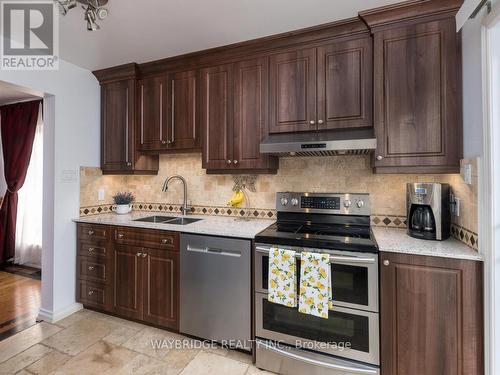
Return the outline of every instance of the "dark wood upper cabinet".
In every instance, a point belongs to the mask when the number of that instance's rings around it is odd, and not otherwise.
[[[232,92],[233,72],[233,65],[229,64],[203,69],[201,72],[201,113],[203,133],[203,156],[202,165],[204,169],[221,170],[232,164],[233,129],[232,125],[233,121],[233,96]]]
[[[169,150],[198,150],[201,146],[201,140],[199,114],[197,108],[198,103],[197,96],[197,81],[198,79],[196,71],[181,72],[169,74],[167,99],[168,101],[167,125],[166,137]]]
[[[380,253],[381,341],[381,374],[386,375],[418,374],[433,375],[480,375],[484,374],[483,361],[483,327],[482,262],[392,253]]]
[[[372,40],[369,36],[364,38],[335,43],[322,46],[317,49],[318,60],[317,67],[318,72],[317,77],[318,92],[317,103],[317,115],[318,129],[331,129],[365,127],[373,127],[373,55]]]
[[[274,173],[277,168],[277,159],[260,154],[260,143],[268,133],[268,58],[261,58],[208,68],[202,71],[202,119],[204,139],[203,156],[203,168],[207,169],[207,173],[241,173],[253,171],[260,173]]]
[[[168,83],[167,78],[163,76],[145,79],[138,82],[138,94],[139,98],[138,105],[138,128],[139,150],[144,151],[159,150],[165,146],[163,135],[167,133],[167,128],[165,118],[167,114],[164,108],[164,103],[163,99],[166,95]]]
[[[139,150],[147,153],[177,151],[192,151],[199,150],[201,141],[199,129],[198,111],[196,110],[197,100],[197,71],[188,71],[169,74],[140,80],[138,84],[138,92],[139,98],[138,109],[139,115],[138,124]]]
[[[270,58],[270,132],[275,133],[316,130],[316,48],[311,48],[273,55]]]
[[[343,40],[321,45],[316,48],[304,49],[270,56],[270,133],[275,133],[363,127],[373,127],[373,115],[372,94],[373,90],[372,53],[372,40],[370,36],[356,36],[351,40]]]
[[[278,168],[278,163],[277,159],[260,153],[260,144],[268,134],[268,100],[269,70],[268,58],[257,59],[239,62],[234,65],[234,112],[233,135],[233,168],[244,170],[274,170]]]
[[[106,73],[110,80],[103,79],[99,72],[94,72],[96,76],[101,78],[101,168],[104,174],[157,174],[159,163],[158,156],[147,156],[139,154],[137,150],[135,129],[136,119],[136,69],[135,64],[129,64],[119,70],[120,75],[115,75],[114,71]]]
[[[178,330],[179,316],[179,253],[177,252],[145,248],[142,252],[148,255],[142,260],[143,290],[143,320],[158,325]]]
[[[463,149],[462,144],[460,34],[456,33],[454,17],[445,19],[406,25],[374,32],[374,62],[375,80],[374,84],[375,128],[378,145],[376,150],[375,171],[394,173],[455,173],[459,172],[459,164]]]
[[[142,248],[130,246],[116,246],[113,250],[113,270],[114,276],[113,293],[114,297],[113,304],[113,309],[115,313],[133,319],[141,319],[143,310],[142,307],[142,273],[143,269],[141,266],[142,256]]]

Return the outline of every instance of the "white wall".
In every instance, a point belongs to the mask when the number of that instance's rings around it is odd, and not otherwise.
[[[59,71],[0,71],[0,80],[38,91],[44,94],[44,218],[42,264],[42,301],[41,316],[47,319],[56,319],[78,308],[75,299],[76,226],[71,220],[79,215],[79,169],[80,165],[99,166],[100,142],[100,92],[98,82],[90,72],[61,60]]]

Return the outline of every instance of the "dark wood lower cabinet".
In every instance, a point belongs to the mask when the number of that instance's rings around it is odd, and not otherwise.
[[[142,260],[142,249],[138,247],[121,246],[117,246],[113,251],[113,265],[114,271],[113,294],[113,311],[118,314],[133,319],[142,319],[142,290],[142,268],[141,264]]]
[[[142,288],[144,293],[143,298],[143,320],[158,325],[168,327],[174,329],[178,329],[179,304],[179,253],[168,251],[152,249],[143,249],[148,256],[142,260],[143,277]]]
[[[179,329],[179,233],[100,225],[78,224],[77,289],[77,301],[88,307],[120,316],[126,318],[145,322],[173,330]],[[93,240],[89,234],[97,236]]]
[[[484,373],[483,364],[483,307],[482,286],[483,274],[481,262],[433,257],[388,253],[380,253],[381,295],[381,375],[479,375]]]

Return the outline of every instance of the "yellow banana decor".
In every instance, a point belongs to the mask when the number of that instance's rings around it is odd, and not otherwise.
[[[235,192],[232,197],[227,203],[227,205],[236,208],[240,208],[244,202],[245,198],[244,197],[243,191],[239,190]]]

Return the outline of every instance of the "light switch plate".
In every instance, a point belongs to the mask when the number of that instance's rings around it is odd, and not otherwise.
[[[99,190],[98,188],[98,201],[104,201],[105,199],[105,190],[104,188],[100,188]]]
[[[461,175],[463,179],[466,184],[471,185],[472,183],[472,164],[464,164],[461,169]]]

